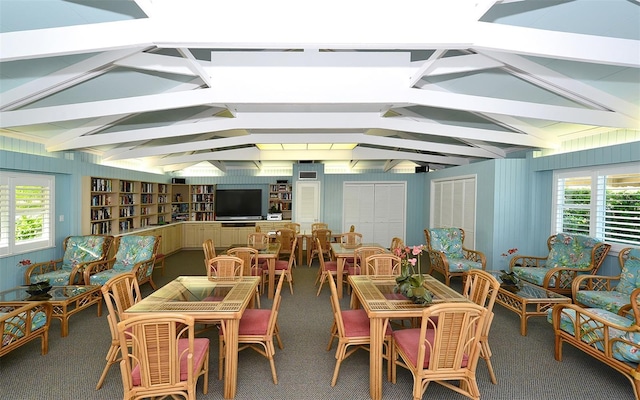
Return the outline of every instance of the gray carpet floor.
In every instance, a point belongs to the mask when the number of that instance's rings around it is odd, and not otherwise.
[[[335,363],[335,344],[331,352],[326,351],[332,319],[328,285],[317,298],[314,280],[318,269],[315,263],[311,268],[301,266],[294,269],[294,295],[290,294],[285,282],[279,320],[284,346],[283,350],[276,349],[275,361],[280,384],[273,385],[268,360],[248,349],[240,353],[237,399],[369,399],[368,352],[359,351],[343,363],[336,387],[331,388],[330,383]],[[482,399],[633,399],[632,384],[621,374],[568,345],[564,345],[564,357],[561,363],[553,358],[553,332],[545,318],[530,318],[528,337],[519,335],[519,317],[497,304],[489,342],[493,351],[492,360],[498,381],[497,385],[491,384],[484,361],[480,360],[477,375]],[[51,324],[49,354],[40,356],[40,341],[34,341],[0,358],[0,398],[21,400],[52,399],[122,399],[122,386],[118,365],[112,367],[102,388],[96,391],[95,386],[105,363],[105,355],[111,341],[105,314],[98,318],[95,306],[71,316],[67,338],[60,337],[60,323],[56,320]],[[204,275],[201,251],[181,251],[167,258],[164,277],[154,271],[154,279],[159,287],[179,275]],[[198,381],[197,398],[202,399],[222,399],[222,382],[218,380],[218,351],[216,333],[211,331],[204,335],[211,338],[209,393],[202,395],[202,379]],[[392,384],[383,379],[383,399],[410,399],[412,389],[412,375],[399,367],[397,384]],[[436,384],[430,384],[425,393],[424,399],[460,399],[465,398]],[[270,308],[271,302],[263,295],[262,308]],[[150,285],[143,285],[143,295],[151,291]],[[342,306],[347,309],[349,299],[345,297]],[[454,280],[452,286],[459,289],[459,282]]]

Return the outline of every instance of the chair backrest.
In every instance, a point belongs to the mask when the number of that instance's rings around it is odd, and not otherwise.
[[[184,363],[186,367],[182,371],[187,371],[190,378],[193,372],[193,359],[195,342],[194,325],[194,318],[188,315],[169,313],[150,313],[132,317],[119,322],[117,326],[120,340],[122,356],[121,370],[125,392],[125,398],[133,398],[126,395],[134,390],[137,394],[150,393],[146,396],[140,396],[135,398],[152,397],[177,391],[188,391],[189,379],[181,379],[181,371],[180,364]],[[181,339],[187,339],[187,345],[178,346]]]
[[[375,254],[368,256],[365,260],[365,267],[361,273],[365,275],[399,275],[401,271],[401,257],[388,253],[382,253],[380,254]]]
[[[339,337],[346,337],[344,322],[342,318],[342,314],[340,305],[340,301],[337,292],[337,288],[332,275],[330,273],[327,278],[331,292],[330,300],[335,323],[338,331]]]
[[[595,274],[602,263],[611,246],[599,239],[577,234],[559,233],[558,234],[550,236],[547,242],[549,253],[545,265],[546,268],[563,267],[576,268],[585,270]]]
[[[311,226],[311,231],[313,232],[317,230],[318,229],[328,229],[328,224],[326,223],[319,222],[315,223],[312,223]]]
[[[470,269],[466,274],[465,285],[462,292],[463,295],[475,303],[484,307],[491,313],[497,296],[500,283],[491,273],[478,269]]]
[[[77,265],[101,260],[107,257],[114,240],[114,236],[104,235],[85,235],[83,236],[68,236],[63,241],[63,247],[64,251],[61,268],[70,271]]]
[[[137,279],[134,272],[119,274],[108,280],[101,288],[102,295],[108,311],[107,318],[113,339],[118,339],[117,327],[117,323],[123,320],[125,310],[137,303],[142,298]]]
[[[299,223],[289,222],[290,223],[285,223],[284,226],[285,228],[290,229],[294,231],[296,235],[300,233],[300,225]]]
[[[259,251],[255,248],[251,247],[235,247],[227,250],[227,255],[234,256],[242,259],[244,263],[243,274],[247,276],[255,275],[254,272],[256,272],[259,267],[258,258]]]
[[[361,233],[353,232],[349,232],[345,233],[343,233],[340,237],[342,245],[349,247],[349,246],[353,247],[358,246],[362,244],[362,235]]]
[[[393,237],[391,243],[390,248],[389,248],[392,253],[397,255],[401,254],[395,249],[404,249],[405,247],[404,241],[401,238],[397,237]]]
[[[288,263],[287,267],[290,271],[293,267],[293,265],[296,259],[296,255],[295,251],[291,251],[289,255]],[[294,240],[292,245],[292,249],[295,249],[297,245],[298,241],[298,237],[294,237]]]
[[[328,251],[330,249],[330,245],[332,233],[332,231],[328,229],[321,228],[314,231],[312,235],[315,243],[319,243],[319,245],[324,251]]]
[[[316,237],[314,240],[314,246],[318,253],[318,257],[320,264],[320,271],[324,271],[325,270],[325,266],[324,253],[322,245],[319,238]]]
[[[116,237],[115,241],[117,249],[113,269],[117,271],[127,272],[132,270],[137,264],[146,261],[152,261],[156,254],[159,243],[158,236],[130,235]],[[152,268],[146,271],[146,275],[150,275]]]
[[[297,238],[295,232],[291,229],[285,228],[281,228],[276,231],[276,241],[281,243],[280,252],[287,253],[291,252],[295,248],[294,243],[295,239]]]
[[[208,264],[208,261],[217,256],[214,243],[212,239],[206,239],[203,243],[204,258],[205,268]]]
[[[460,376],[460,370],[471,370],[474,374],[480,353],[480,347],[479,342],[487,312],[485,308],[474,303],[439,303],[423,309],[421,328],[419,338],[425,338],[416,342],[417,348],[417,365],[424,365],[422,374],[437,374],[445,381],[451,376]]]
[[[367,273],[364,269],[365,263],[366,258],[372,255],[377,254],[381,254],[386,252],[384,248],[375,246],[362,246],[354,249],[354,262],[355,266],[360,267],[362,274]]]
[[[273,336],[276,327],[277,317],[279,312],[279,308],[281,303],[281,294],[282,290],[283,282],[285,278],[285,274],[281,274],[278,281],[276,288],[272,305],[272,311],[269,320],[267,324],[267,335]]]
[[[464,229],[458,228],[434,228],[424,230],[427,247],[429,251],[439,251],[444,253],[447,258],[463,258]]]
[[[247,235],[247,246],[252,247],[258,249],[262,249],[266,247],[269,241],[267,233],[261,232],[252,232]]]
[[[618,292],[630,295],[637,288],[637,284],[640,280],[640,249],[636,248],[624,248],[619,253],[618,258],[621,269],[620,279],[615,289]]]
[[[242,258],[230,255],[221,255],[213,258],[208,261],[207,270],[207,277],[210,279],[230,278],[243,275],[245,262]]]

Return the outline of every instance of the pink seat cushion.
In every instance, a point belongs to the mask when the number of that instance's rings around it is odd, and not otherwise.
[[[408,357],[412,365],[417,365],[418,349],[418,345],[420,333],[420,328],[415,328],[413,329],[402,329],[393,331],[394,343],[400,348],[401,348]],[[433,329],[427,329],[425,337],[428,342],[433,343],[435,333]],[[430,349],[427,345],[425,352],[425,358],[423,368],[429,368]],[[467,355],[464,354],[461,367],[466,367],[468,359]]]
[[[193,368],[194,368],[193,373],[195,377],[199,366],[209,350],[209,338],[195,338],[194,341]],[[184,381],[188,378],[187,361],[186,354],[180,358],[180,380]],[[138,386],[141,384],[141,380],[139,366],[137,365],[132,371],[132,382],[134,386]],[[188,339],[180,339],[178,342],[178,354],[180,354],[188,348]]]
[[[347,268],[347,270],[349,275],[359,275],[360,273],[360,267],[356,266],[357,265],[353,265]]]
[[[350,337],[370,337],[370,321],[368,316],[363,309],[356,309],[354,310],[345,310],[341,311],[345,332],[345,336]],[[387,325],[386,335],[391,335],[392,331],[391,327]]]
[[[239,335],[263,335],[267,333],[268,324],[271,313],[271,309],[246,309],[243,314],[239,326]]]
[[[284,270],[288,269],[289,262],[287,261],[289,260],[277,260],[275,263],[275,270]],[[267,267],[266,269],[268,269]]]

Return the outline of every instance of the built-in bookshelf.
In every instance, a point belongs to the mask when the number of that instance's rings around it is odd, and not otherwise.
[[[274,184],[270,184],[269,199],[269,213],[282,213],[282,218],[289,221],[292,217],[292,185],[287,182],[279,182]]]
[[[215,217],[214,209],[215,185],[190,185],[191,201],[191,214],[190,221],[214,221]]]
[[[83,177],[83,208],[82,229],[84,234],[121,234],[137,229],[160,224],[167,223],[171,217],[169,198],[169,185],[164,183],[146,182],[110,178],[90,177]]]
[[[185,184],[172,184],[171,201],[171,220],[174,222],[184,221],[188,221],[190,216],[189,211],[190,211],[189,202],[190,189],[189,185]]]

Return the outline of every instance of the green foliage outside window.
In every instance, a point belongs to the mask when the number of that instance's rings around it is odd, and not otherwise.
[[[16,200],[16,210],[17,212],[15,224],[15,237],[16,241],[34,239],[42,237],[44,226],[44,216],[47,212],[47,208],[48,200],[46,187],[40,186],[16,186],[15,196]]]
[[[16,241],[38,238],[42,236],[43,227],[44,223],[44,219],[42,215],[29,216],[23,215],[16,220]]]
[[[606,190],[606,206],[604,222],[605,227],[604,232],[607,240],[618,240],[622,242],[629,242],[630,237],[640,238],[640,190],[627,190],[623,191],[617,190]],[[580,208],[590,204],[591,191],[587,189],[565,189],[565,208],[563,214],[563,232],[582,234],[589,234],[591,212],[589,208]]]

